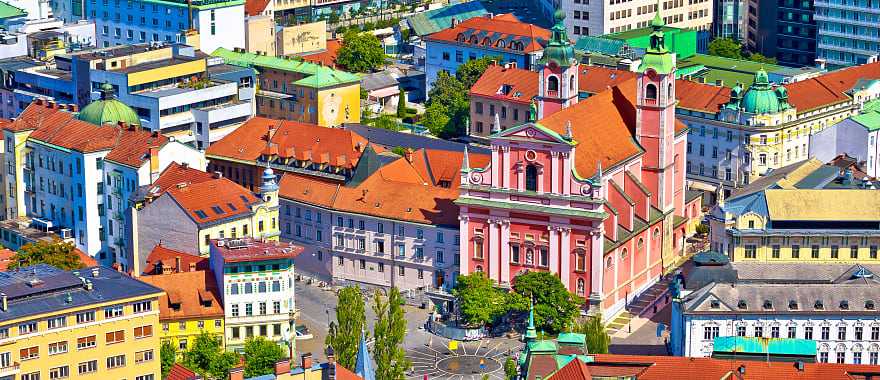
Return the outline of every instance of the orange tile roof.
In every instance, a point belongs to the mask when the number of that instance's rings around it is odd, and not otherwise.
[[[300,57],[305,61],[333,68],[343,68],[338,66],[336,61],[338,56],[338,52],[342,45],[342,42],[338,39],[331,39],[326,41],[326,47],[324,51],[303,55]]]
[[[73,115],[57,107],[51,107],[40,99],[38,99],[23,110],[13,122],[2,125],[3,129],[15,132],[38,129],[44,126],[68,120]]]
[[[519,68],[506,68],[502,65],[490,65],[478,80],[471,88],[469,94],[472,96],[480,96],[499,100],[529,104],[532,99],[538,95],[538,88],[539,74],[533,71]],[[505,85],[510,87],[506,94],[500,90]]]
[[[413,153],[413,159],[412,166],[419,172],[420,176],[436,186],[440,186],[442,182],[448,182],[452,188],[458,188],[463,155],[463,152],[430,149],[422,149]],[[469,153],[469,164],[471,168],[484,168],[491,162],[491,155],[483,154]]]
[[[74,248],[74,253],[76,253],[79,257],[80,261],[83,265],[85,267],[93,267],[98,265],[98,263],[93,257],[82,251],[77,248]]]
[[[360,376],[359,376],[350,370],[341,365],[334,363],[336,368],[335,372],[336,376],[336,380],[365,380]]]
[[[222,303],[213,273],[209,269],[204,271],[186,272],[164,274],[138,277],[142,281],[160,288],[166,292],[159,299],[160,314],[160,320],[199,319],[223,317],[224,313]]]
[[[633,78],[636,78],[637,74],[631,71],[612,69],[603,67],[595,66],[580,65],[580,70],[578,74],[578,83],[579,91],[594,94],[604,91],[618,84]]]
[[[575,358],[558,370],[550,375],[546,380],[592,380],[592,375],[585,362],[577,358]]]
[[[249,161],[256,161],[266,149],[265,137],[271,125],[274,129],[271,139],[273,146],[272,153],[276,153],[283,158],[290,158],[328,164],[335,167],[352,168],[356,165],[363,148],[369,143],[366,139],[349,130],[323,127],[315,125],[283,120],[254,117],[220,140],[212,144],[207,150],[206,155]],[[382,148],[374,146],[378,153]]]
[[[686,109],[714,113],[719,111],[721,106],[729,102],[731,89],[727,87],[711,85],[682,79],[676,80],[676,93],[678,102],[677,106]]]
[[[263,13],[270,2],[270,0],[246,0],[245,5],[245,12],[247,16],[257,16]]]
[[[214,178],[210,180],[196,183],[173,186],[165,190],[165,193],[173,198],[181,208],[185,210],[192,220],[199,224],[215,222],[228,218],[251,213],[250,206],[261,201],[254,194],[245,188],[226,178]]]
[[[464,44],[470,45],[470,35],[474,34],[477,38],[477,46],[494,50],[523,54],[542,50],[549,41],[550,37],[550,31],[532,24],[522,22],[510,13],[495,16],[489,15],[473,18],[463,21],[454,27],[446,29],[430,35],[424,39],[429,40],[456,43],[460,34],[465,38]],[[524,45],[522,50],[513,50],[508,42],[504,48],[497,47],[498,40],[503,40],[507,42],[518,41]],[[484,38],[489,38],[491,46],[484,45]]]
[[[116,146],[103,158],[107,161],[114,162],[132,167],[139,167],[145,162],[149,160],[151,148],[160,148],[170,141],[168,138],[156,132],[152,132],[138,128],[133,130],[124,131]]]
[[[162,380],[191,380],[202,379],[195,372],[185,367],[179,363],[175,363],[170,370],[167,376]]]
[[[8,267],[12,260],[12,257],[17,253],[7,248],[2,248],[0,251],[0,271],[7,271]]]
[[[160,264],[163,270],[168,269],[172,272],[177,272],[190,271],[190,266],[194,265],[197,271],[209,269],[209,263],[208,258],[195,255],[188,253],[175,250],[165,247],[158,243],[149,254],[146,261],[143,275],[161,274],[154,271],[155,267]],[[180,259],[180,268],[178,268],[176,263],[178,258]]]
[[[865,373],[880,374],[880,366],[827,363],[805,363],[802,371],[797,369],[792,362],[775,362],[715,359],[711,358],[695,358],[668,356],[653,356],[598,354],[593,356],[595,360],[587,366],[591,372],[602,367],[602,373],[613,372],[615,367],[630,374],[631,368],[627,364],[644,366],[643,370],[635,376],[640,380],[667,380],[671,379],[708,380],[716,380],[725,378],[737,372],[740,366],[744,366],[744,374],[730,377],[746,380],[785,379],[814,380],[861,379]],[[551,377],[552,380],[566,380],[579,378]]]
[[[190,167],[186,164],[181,164],[176,162],[172,162],[167,166],[153,183],[151,189],[151,193],[155,195],[159,195],[169,188],[182,183],[189,183],[187,184],[200,183],[214,179],[213,173],[209,173]]]

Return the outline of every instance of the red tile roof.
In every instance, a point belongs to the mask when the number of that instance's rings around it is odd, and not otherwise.
[[[77,248],[74,248],[74,253],[76,253],[79,257],[80,261],[83,265],[85,267],[93,267],[98,265],[98,263],[93,257],[82,251]]]
[[[574,358],[567,364],[549,376],[546,380],[592,380],[592,375],[585,362],[577,358]]]
[[[435,186],[442,186],[447,182],[451,188],[458,188],[460,177],[460,173],[463,156],[463,152],[430,149],[423,149],[414,152],[412,165],[423,179],[424,178]],[[471,168],[485,168],[491,160],[491,156],[484,154],[469,153],[469,164]]]
[[[232,217],[251,213],[251,206],[261,201],[250,191],[238,184],[226,178],[212,178],[211,180],[189,184],[185,183],[165,189],[165,193],[173,198],[178,204],[197,223],[209,223]]]
[[[729,102],[730,96],[731,88],[701,83],[682,79],[676,80],[676,93],[679,107],[692,110],[714,113],[718,112],[721,106]]]
[[[668,380],[672,379],[707,380],[716,380],[726,378],[734,378],[746,380],[784,379],[799,380],[811,380],[862,379],[866,373],[880,376],[880,365],[861,365],[826,363],[804,363],[804,370],[798,370],[792,362],[777,362],[730,360],[707,358],[695,358],[668,356],[651,356],[598,354],[592,356],[595,360],[587,365],[591,373],[601,373],[606,376],[614,376],[615,370],[618,375],[628,375],[638,366],[644,367],[636,376],[640,380]],[[578,377],[551,377],[550,380],[560,380],[579,379]],[[738,373],[740,366],[745,367],[741,377],[733,374]]]
[[[51,107],[39,99],[24,109],[13,122],[2,125],[3,129],[15,132],[34,130],[46,125],[55,124],[62,121],[66,121],[73,115],[56,106]]]
[[[8,265],[12,262],[12,257],[17,253],[7,248],[2,248],[0,251],[0,271],[5,271],[8,269]]]
[[[262,241],[250,238],[241,238],[237,239],[226,239],[212,240],[211,243],[216,250],[221,254],[225,263],[243,262],[287,258],[292,259],[299,255],[302,251],[304,247],[288,243],[284,243],[276,241]]]
[[[162,271],[177,272],[191,271],[189,267],[194,266],[196,271],[207,270],[209,266],[208,258],[195,255],[171,249],[158,244],[151,251],[146,260],[146,264],[143,275],[161,274],[163,272],[155,272],[157,266],[161,267]],[[180,258],[180,268],[177,267],[177,259]]]
[[[174,273],[137,277],[142,281],[160,288],[166,292],[160,298],[159,302],[160,312],[160,320],[200,319],[221,318],[225,315],[222,303],[213,273],[209,269],[200,271]]]
[[[164,380],[195,380],[200,378],[194,371],[190,370],[179,363],[175,363],[170,370],[168,375],[166,376]]]
[[[366,139],[349,130],[323,127],[316,125],[258,117],[254,117],[240,127],[209,147],[205,153],[209,156],[249,161],[256,161],[266,149],[265,137],[271,125],[274,129],[271,139],[273,146],[272,152],[283,158],[292,158],[330,165],[335,167],[352,168],[356,165],[363,149],[369,143]],[[382,151],[380,147],[374,146],[378,153]]]
[[[245,5],[245,12],[247,16],[257,16],[263,13],[270,2],[270,0],[246,0]]]
[[[326,41],[326,47],[324,51],[303,55],[300,57],[305,61],[337,69],[342,68],[337,65],[336,61],[338,56],[338,52],[342,45],[342,42],[338,39],[331,39]]]
[[[151,189],[152,195],[158,195],[170,188],[182,183],[187,183],[189,184],[205,182],[214,179],[214,175],[188,166],[187,164],[181,164],[176,162],[172,162],[167,166],[153,183]]]
[[[336,376],[336,380],[365,380],[360,376],[359,376],[350,370],[335,362],[336,372],[335,370]]]
[[[580,70],[578,74],[578,83],[579,91],[594,94],[601,92],[630,79],[636,78],[637,74],[631,71],[612,69],[603,67],[595,66],[580,65]]]
[[[481,48],[523,54],[542,50],[550,38],[550,31],[532,24],[522,22],[510,13],[496,16],[489,15],[473,18],[463,21],[454,27],[437,32],[426,37],[427,40],[475,45]],[[511,49],[511,42],[517,42],[523,45],[522,49]],[[498,41],[504,41],[505,45],[503,48],[499,46]],[[472,35],[476,38],[476,43],[471,39]]]
[[[532,99],[538,95],[538,88],[539,74],[533,71],[519,68],[507,68],[502,65],[490,65],[483,74],[471,88],[469,94],[472,96],[480,96],[505,101],[528,104]]]
[[[845,93],[853,88],[860,79],[880,79],[880,62],[875,62],[834,71],[809,79],[785,85],[789,95],[789,102],[796,107],[798,112],[803,112],[851,99]]]

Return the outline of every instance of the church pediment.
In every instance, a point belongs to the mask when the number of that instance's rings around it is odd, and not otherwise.
[[[497,133],[493,138],[500,139],[505,139],[523,141],[531,141],[553,143],[560,144],[575,145],[570,136],[561,135],[537,123],[529,122]]]

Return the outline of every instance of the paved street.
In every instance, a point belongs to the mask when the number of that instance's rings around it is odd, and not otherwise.
[[[662,355],[667,355],[663,338],[656,337],[656,331],[658,323],[664,323],[668,328],[671,310],[671,307],[668,305],[655,315],[649,319],[642,319],[638,318],[633,320],[633,331],[624,338],[612,337],[610,352],[616,354]]]

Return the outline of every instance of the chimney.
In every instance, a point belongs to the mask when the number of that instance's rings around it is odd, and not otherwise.
[[[493,19],[494,18],[494,14],[492,13],[488,13],[486,17],[489,19]]]
[[[216,179],[224,178],[222,172],[218,171],[214,171],[212,177]]]
[[[100,270],[98,266],[92,268],[92,277],[96,278],[99,277],[100,273]]]
[[[85,285],[85,289],[88,291],[92,291],[93,289],[93,284],[90,280],[86,280]]]
[[[244,380],[244,371],[243,367],[239,367],[237,368],[232,368],[229,373],[229,380]]]
[[[128,126],[126,122],[124,121],[118,121],[118,125],[122,130],[126,130]]]
[[[63,103],[59,103],[58,105],[58,109],[61,110],[65,110],[67,109],[67,105]]]
[[[71,112],[79,112],[79,108],[77,104],[70,104],[69,103],[68,108]]]
[[[155,138],[159,137],[159,131],[157,130],[153,130],[151,134],[151,137]]]
[[[717,86],[722,87],[724,86],[724,82],[723,79],[716,79],[715,84]]]
[[[156,147],[149,147],[149,155],[150,175],[151,183],[156,181],[161,173],[161,170],[159,156],[159,149]]]
[[[56,102],[54,100],[50,100],[48,103],[49,108],[56,108]]]
[[[309,353],[305,353],[301,355],[301,367],[304,369],[308,369],[312,367],[312,355],[309,351]]]
[[[0,305],[2,311],[8,311],[8,298],[6,294],[4,293],[0,293],[0,302],[2,302],[2,305]]]
[[[38,98],[34,100],[34,103],[37,105],[43,105],[44,103],[43,99],[42,98]]]
[[[804,361],[800,360],[797,360],[795,363],[795,368],[796,368],[798,372],[803,372],[805,366]]]
[[[451,27],[454,27],[458,25],[458,21],[456,17],[452,17],[451,20]]]
[[[178,273],[182,272],[181,271],[181,258],[180,256],[176,256],[175,259],[175,271]]]
[[[410,163],[414,162],[413,161],[413,151],[411,148],[407,148],[405,152],[405,159]]]
[[[279,376],[290,372],[290,360],[288,359],[282,359],[284,360],[277,361],[274,366],[274,372],[276,376]]]

